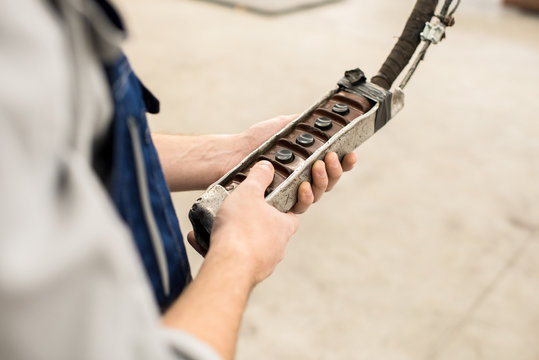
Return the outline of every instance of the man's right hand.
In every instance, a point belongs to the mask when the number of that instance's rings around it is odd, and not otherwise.
[[[251,170],[247,178],[226,198],[216,215],[212,231],[210,248],[206,258],[220,257],[221,261],[228,260],[231,266],[241,266],[248,275],[250,273],[253,286],[268,277],[283,258],[288,240],[298,229],[299,221],[293,213],[282,213],[264,201],[264,192],[273,179],[274,171],[273,166],[267,161],[260,161]],[[188,236],[188,240],[194,247],[198,248],[192,232]]]
[[[294,213],[282,213],[265,202],[264,192],[273,179],[274,171],[273,166],[268,161],[261,161],[252,168],[247,177],[225,200],[216,214],[211,237],[211,245],[204,262],[197,276],[162,318],[166,326],[185,331],[204,341],[214,349],[225,359],[233,359],[241,319],[250,293],[254,286],[270,275],[283,257],[289,239],[295,232],[300,224]],[[188,236],[189,242],[196,248],[196,243],[192,231]]]

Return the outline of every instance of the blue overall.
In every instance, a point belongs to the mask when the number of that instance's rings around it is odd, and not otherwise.
[[[105,67],[110,86],[114,104],[114,115],[111,131],[111,144],[112,162],[107,179],[107,185],[112,199],[124,221],[130,229],[153,288],[160,310],[164,311],[181,292],[191,279],[191,274],[185,249],[178,222],[156,150],[153,144],[145,115],[148,99],[153,97],[141,83],[132,70],[126,57],[122,55],[114,64]]]

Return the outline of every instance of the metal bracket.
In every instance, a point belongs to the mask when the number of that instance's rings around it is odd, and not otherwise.
[[[404,105],[405,95],[403,91],[400,87],[398,87],[393,90],[391,100],[391,118],[392,118],[403,109]]]
[[[445,34],[445,30],[446,26],[441,21],[438,17],[434,16],[431,21],[426,23],[424,28],[420,35],[421,39],[424,41],[428,41],[434,44],[438,44],[443,38]]]

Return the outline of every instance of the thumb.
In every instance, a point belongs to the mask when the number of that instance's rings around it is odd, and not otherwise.
[[[239,187],[248,187],[258,195],[263,195],[266,189],[271,183],[273,179],[274,171],[273,165],[268,161],[264,160],[255,164],[251,169],[246,179],[242,183]]]

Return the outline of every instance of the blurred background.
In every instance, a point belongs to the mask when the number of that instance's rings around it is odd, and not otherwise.
[[[287,256],[276,273],[254,291],[244,320],[238,350],[238,360],[293,359],[500,359],[539,360],[539,15],[503,5],[499,0],[465,0],[456,15],[456,26],[448,30],[447,40],[432,48],[406,90],[406,107],[394,120],[357,150],[359,165],[301,219],[301,227],[290,243]],[[411,0],[346,0],[278,16],[266,16],[235,7],[194,0],[117,0],[131,32],[126,48],[136,71],[162,102],[162,114],[150,119],[153,131],[191,134],[240,132],[257,122],[277,115],[302,112],[335,85],[345,70],[359,66],[370,76],[374,75],[395,42],[415,2]],[[185,233],[191,229],[186,213],[200,192],[174,194],[176,210]],[[202,262],[199,255],[190,251],[194,273]],[[277,8],[285,2],[266,0],[266,6]]]

